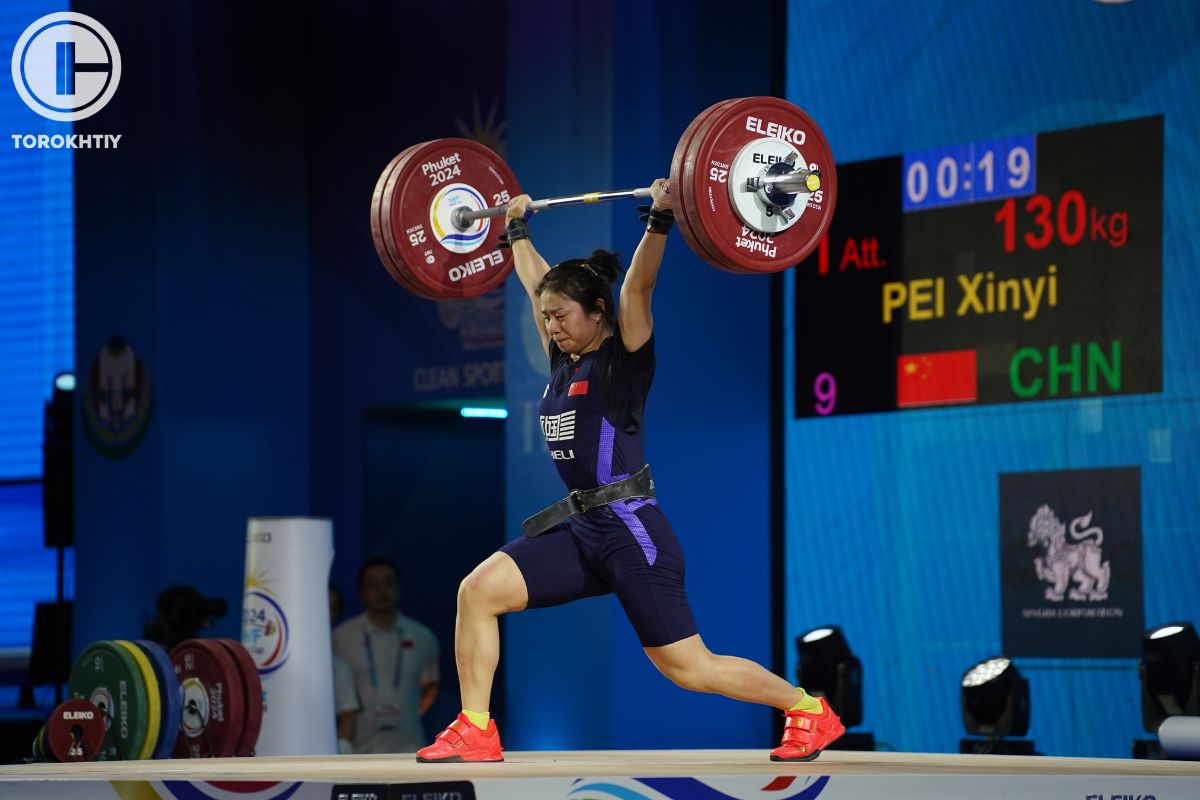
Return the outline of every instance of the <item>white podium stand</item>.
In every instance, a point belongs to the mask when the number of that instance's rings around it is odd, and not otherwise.
[[[264,692],[264,717],[255,755],[267,756],[336,755],[337,743],[333,693],[332,658],[328,596],[328,577],[333,557],[332,521],[328,519],[297,517],[255,517],[248,520],[241,641],[257,663]]]

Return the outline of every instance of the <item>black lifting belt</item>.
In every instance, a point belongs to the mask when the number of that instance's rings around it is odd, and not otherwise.
[[[567,497],[524,521],[522,527],[526,536],[535,537],[547,531],[570,517],[616,501],[637,498],[655,498],[653,479],[648,463],[635,473],[624,479],[588,490],[572,490]]]

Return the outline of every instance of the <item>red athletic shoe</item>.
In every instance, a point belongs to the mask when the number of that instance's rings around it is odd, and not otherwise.
[[[808,713],[798,710],[785,710],[786,721],[781,746],[771,751],[770,758],[774,761],[809,761],[818,757],[821,752],[845,732],[845,728],[840,719],[832,710],[824,698],[819,698],[823,709],[821,713]]]
[[[437,736],[434,743],[417,751],[415,759],[419,762],[503,762],[502,749],[495,721],[490,719],[486,730],[481,730],[469,721],[465,715],[460,713],[454,722]]]

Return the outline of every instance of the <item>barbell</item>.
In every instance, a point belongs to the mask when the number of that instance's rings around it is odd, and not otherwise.
[[[687,244],[704,261],[720,269],[739,274],[775,273],[804,260],[817,246],[832,220],[837,194],[836,168],[824,134],[803,110],[777,97],[750,97],[716,102],[691,121],[674,150],[669,175],[675,220]],[[395,155],[379,176],[372,195],[370,224],[377,255],[392,278],[415,294],[433,300],[475,297],[500,285],[514,267],[511,250],[498,247],[503,224],[493,221],[521,191],[515,176],[502,159],[484,145],[468,139],[445,138],[414,145]],[[627,190],[603,191],[531,201],[528,210],[535,212],[563,206],[651,196],[649,187]]]

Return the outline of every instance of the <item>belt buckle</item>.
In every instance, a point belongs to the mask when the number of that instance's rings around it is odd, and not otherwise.
[[[585,510],[581,498],[580,490],[576,489],[572,489],[568,495],[569,506],[571,510],[570,512],[572,515],[581,513]]]

